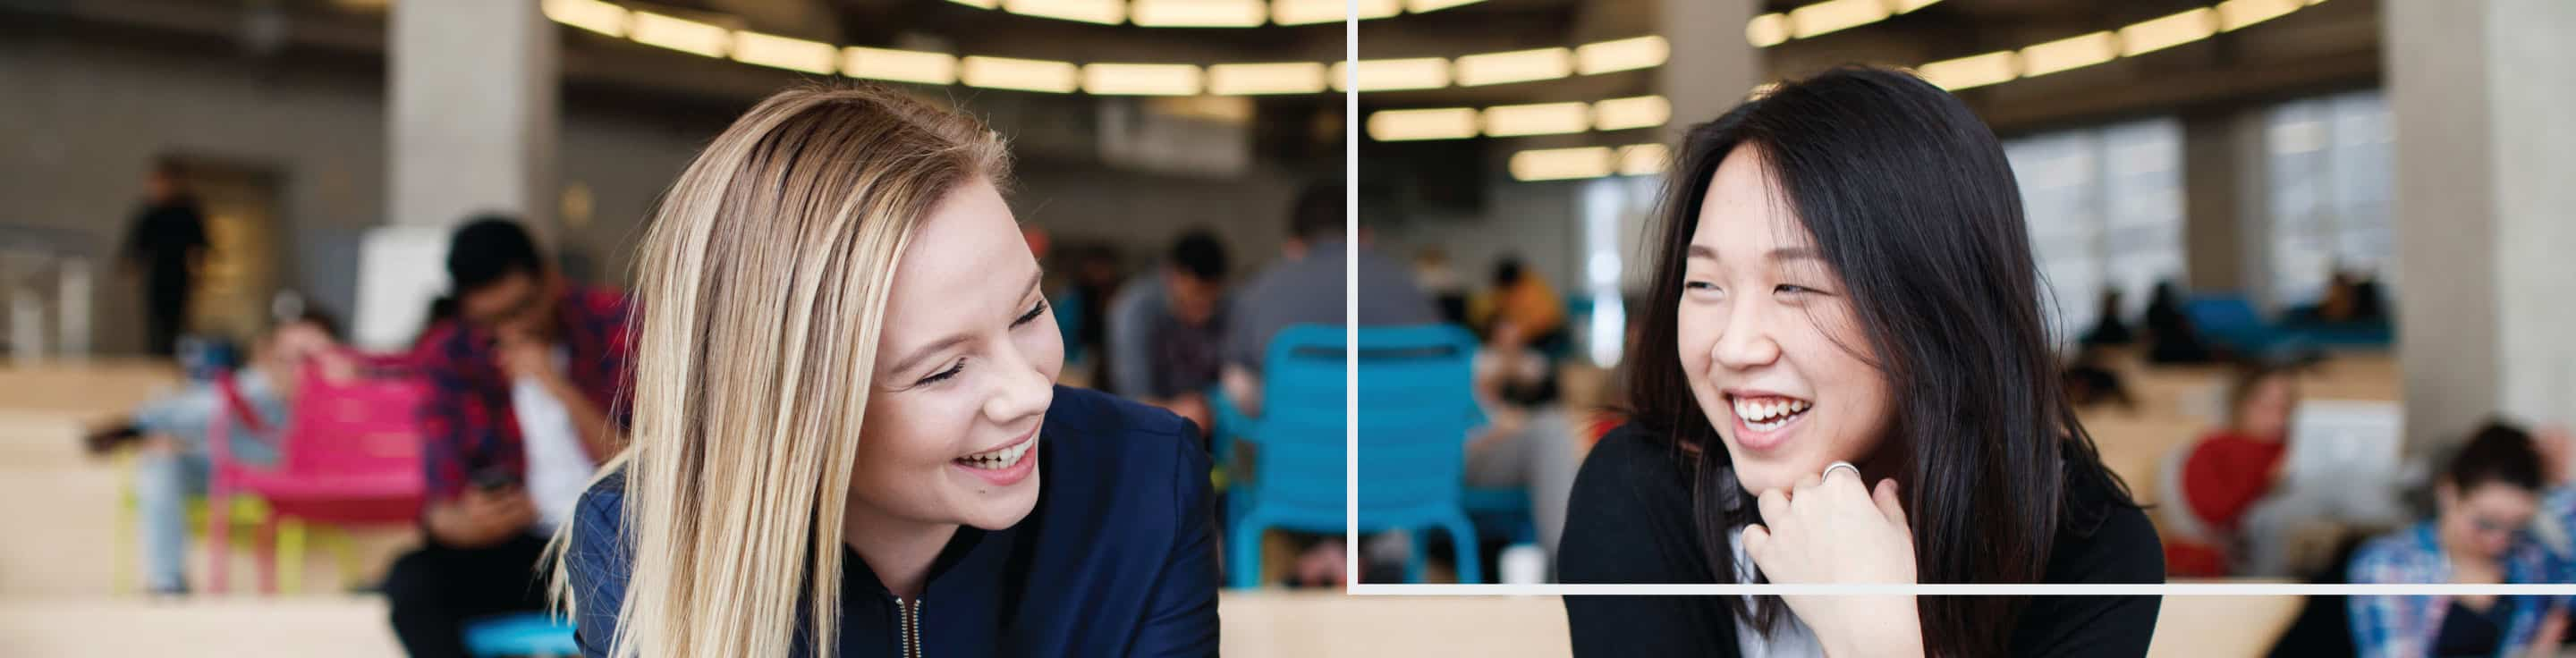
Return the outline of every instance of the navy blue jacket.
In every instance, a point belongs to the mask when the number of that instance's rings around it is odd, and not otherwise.
[[[841,656],[1213,656],[1218,649],[1217,568],[1209,457],[1194,426],[1163,410],[1089,390],[1057,387],[1043,426],[1039,449],[1040,495],[1032,512],[1017,525],[994,532],[963,526],[937,558],[918,601],[897,601],[858,556],[844,546],[839,651]],[[629,541],[620,541],[623,474],[603,480],[584,495],[578,507],[570,554],[579,643],[585,656],[605,656],[631,568]]]

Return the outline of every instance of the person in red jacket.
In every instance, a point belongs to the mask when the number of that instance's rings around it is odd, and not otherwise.
[[[2169,576],[2212,577],[2229,575],[2232,556],[2225,538],[2233,537],[2250,509],[2269,494],[2283,478],[2289,425],[2300,395],[2294,371],[2280,366],[2250,365],[2239,369],[2229,393],[2229,424],[2199,438],[2181,464],[2182,509],[2213,535],[2208,543],[2168,539],[2165,546]]]

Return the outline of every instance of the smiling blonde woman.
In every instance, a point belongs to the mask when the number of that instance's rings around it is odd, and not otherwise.
[[[570,599],[585,656],[721,657],[754,656],[1210,655],[1216,652],[1215,559],[1206,455],[1193,427],[1170,414],[1094,392],[1054,387],[1063,349],[1038,286],[1040,273],[1000,192],[1009,172],[1004,145],[974,119],[882,88],[784,91],[751,109],[698,156],[664,198],[641,246],[633,442],[584,496],[557,569],[558,599]]]

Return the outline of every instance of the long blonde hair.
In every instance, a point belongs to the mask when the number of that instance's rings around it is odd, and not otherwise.
[[[975,119],[883,87],[783,91],[752,108],[703,150],[665,195],[640,246],[632,442],[600,472],[624,471],[622,556],[633,560],[610,655],[679,658],[787,655],[802,620],[811,620],[811,656],[830,658],[837,642],[844,514],[888,289],[913,227],[951,192],[982,178],[1001,185],[1009,175],[1005,146]],[[555,537],[554,593],[559,607],[570,608],[569,560],[571,525]]]

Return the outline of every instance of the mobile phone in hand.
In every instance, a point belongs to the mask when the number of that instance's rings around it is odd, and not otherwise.
[[[476,472],[471,479],[471,484],[477,489],[488,494],[502,493],[518,488],[521,483],[519,476],[502,469],[492,468]]]

